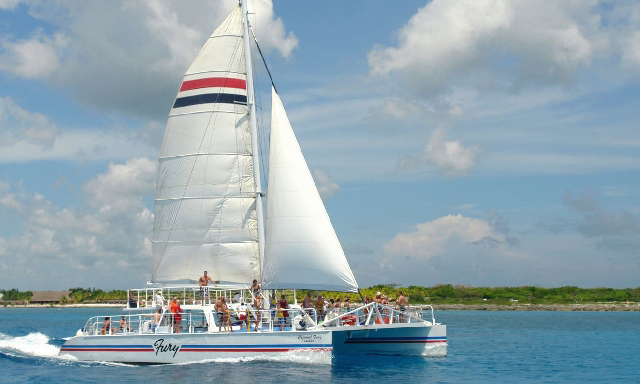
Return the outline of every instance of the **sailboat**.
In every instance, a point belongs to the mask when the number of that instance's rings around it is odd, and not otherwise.
[[[94,316],[62,346],[60,352],[84,360],[142,363],[171,363],[233,357],[300,355],[330,363],[334,356],[353,353],[372,353],[446,356],[446,326],[435,321],[433,309],[411,308],[401,311],[376,302],[325,314],[322,309],[300,307],[297,303],[283,308],[268,305],[278,295],[293,290],[359,292],[357,283],[317,189],[276,88],[272,86],[271,121],[269,138],[267,188],[262,187],[261,167],[264,162],[257,125],[252,54],[253,37],[245,0],[239,5],[211,35],[186,73],[170,112],[158,162],[156,191],[151,282],[145,288],[132,290],[128,307],[117,316]],[[206,270],[217,284],[204,286],[193,282]],[[182,303],[182,313],[170,311],[167,299]],[[255,279],[262,283],[259,291],[248,287]]]

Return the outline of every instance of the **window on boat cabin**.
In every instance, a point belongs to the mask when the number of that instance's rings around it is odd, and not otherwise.
[[[184,310],[183,319],[189,319],[190,315],[192,326],[197,329],[200,328],[207,329],[208,325],[204,311],[195,309]]]

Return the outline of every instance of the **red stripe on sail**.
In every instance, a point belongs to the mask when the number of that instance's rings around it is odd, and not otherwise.
[[[220,78],[217,77],[213,78],[205,78],[194,80],[187,81],[183,82],[180,91],[184,91],[202,88],[213,87],[222,87],[229,88],[246,89],[246,81],[242,79],[230,78]]]

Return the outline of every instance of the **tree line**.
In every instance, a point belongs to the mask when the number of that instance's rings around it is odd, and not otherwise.
[[[411,304],[479,304],[486,303],[499,305],[512,303],[516,300],[520,303],[543,304],[563,304],[586,303],[621,302],[629,301],[640,302],[640,287],[619,289],[603,287],[599,288],[580,288],[576,286],[567,286],[552,288],[533,286],[507,287],[475,287],[459,285],[443,284],[430,287],[414,286],[403,287],[396,284],[384,284],[360,289],[361,295],[373,298],[379,292],[393,300],[397,298],[397,293],[400,289],[408,299]],[[107,290],[77,287],[70,289],[71,303],[118,301],[125,302],[127,298],[127,290]],[[22,292],[16,289],[0,290],[3,301],[29,301],[33,295],[31,291]],[[360,302],[360,295],[353,293],[325,292],[311,291],[314,300],[321,293],[325,299],[350,298],[352,302]],[[297,290],[297,298],[300,302],[306,294],[307,290]]]

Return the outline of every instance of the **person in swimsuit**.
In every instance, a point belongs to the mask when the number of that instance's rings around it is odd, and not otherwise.
[[[289,310],[288,312],[289,307],[284,294],[282,294],[279,303],[280,307],[283,313],[284,320],[285,324],[288,322],[289,314]]]
[[[111,321],[110,317],[105,317],[102,329],[101,330],[101,334],[103,335],[112,333],[111,332]]]
[[[324,317],[324,301],[322,295],[319,294],[316,299],[315,304],[316,315],[317,317],[316,322],[320,322]]]
[[[261,294],[258,294],[255,299],[254,302],[254,307],[256,311],[255,314],[255,326],[254,328],[257,333],[258,330],[260,325],[261,319],[262,300],[263,298]]]
[[[304,309],[305,313],[310,313],[311,311],[312,304],[311,301],[312,301],[311,294],[309,291],[302,302],[302,308]]]
[[[125,317],[126,316],[122,316],[119,322],[119,326],[120,330],[124,333],[126,331],[131,331],[131,329],[128,322]]]
[[[209,276],[208,277],[207,271],[204,271],[203,276],[200,277],[198,282],[200,289],[200,296],[202,303],[203,307],[205,304],[205,297],[208,298],[209,296],[208,283],[209,281],[213,283],[214,287],[216,286],[216,285],[213,279]]]
[[[182,313],[183,311],[180,305],[180,301],[179,300],[175,300],[176,303],[174,315],[174,332],[177,333],[181,333],[181,328],[180,328],[182,317]]]
[[[405,296],[404,296],[402,291],[398,291],[398,297],[396,303],[396,307],[399,311],[404,312],[405,312],[407,307],[408,307],[408,301]],[[405,317],[402,313],[399,318],[401,322],[404,322]]]
[[[255,298],[261,292],[261,288],[256,279],[254,279],[250,288],[250,292],[251,292],[253,297]]]

